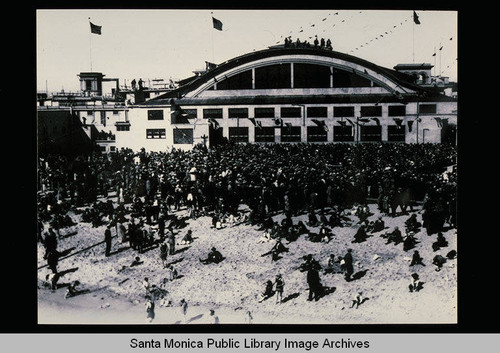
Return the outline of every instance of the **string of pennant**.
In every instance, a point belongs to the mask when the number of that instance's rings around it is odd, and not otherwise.
[[[403,27],[404,24],[408,22],[408,19],[403,20],[405,21],[400,21],[400,22],[393,25],[388,29],[382,33],[375,37],[367,41],[363,44],[358,45],[358,46],[351,50],[350,51],[351,53],[355,51],[355,50],[359,50],[369,45],[373,42],[378,40],[382,38],[386,38],[399,28]]]

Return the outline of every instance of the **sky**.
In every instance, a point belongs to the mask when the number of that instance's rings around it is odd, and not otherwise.
[[[121,85],[140,78],[147,82],[154,79],[182,79],[193,75],[193,71],[205,68],[205,60],[218,64],[237,56],[283,43],[285,37],[291,36],[292,40],[313,41],[315,37],[332,40],[333,50],[353,55],[390,69],[401,63],[429,63],[435,66],[431,74],[449,77],[451,81],[457,81],[458,51],[458,11],[439,11],[415,10],[421,24],[415,24],[412,10],[346,10],[324,9],[319,10],[195,9],[139,9],[43,9],[36,12],[36,69],[37,91],[55,91],[76,92],[80,89],[78,77],[79,72],[101,72],[108,78],[119,78]],[[223,25],[222,32],[213,28],[212,16],[221,21]],[[101,35],[91,33],[89,21],[101,27]]]

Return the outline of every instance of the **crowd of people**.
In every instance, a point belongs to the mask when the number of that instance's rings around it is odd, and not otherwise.
[[[107,223],[105,234],[106,256],[110,256],[112,226],[123,242],[128,241],[131,248],[142,254],[148,246],[158,245],[162,264],[167,267],[169,256],[175,254],[176,243],[189,244],[194,241],[190,229],[180,241],[174,235],[187,224],[174,212],[185,207],[190,217],[211,216],[213,228],[218,229],[244,222],[261,227],[264,233],[259,242],[276,241],[269,253],[272,261],[278,261],[280,254],[288,251],[280,240],[294,241],[303,233],[312,241],[327,243],[334,235],[333,227],[342,227],[349,212],[358,217],[360,224],[352,243],[361,242],[378,231],[389,243],[402,244],[406,252],[415,246],[415,235],[423,226],[429,235],[441,232],[445,222],[453,226],[456,222],[456,169],[444,176],[445,167],[456,164],[456,146],[441,144],[227,144],[208,149],[200,144],[189,151],[173,149],[167,152],[151,152],[123,149],[112,154],[95,154],[73,158],[51,155],[40,158],[38,169],[38,205],[39,223],[38,238],[47,248],[46,257],[53,272],[57,274],[54,244],[54,232],[72,221],[66,218],[68,210],[82,213],[82,221],[91,222],[94,228]],[[382,214],[390,217],[413,209],[417,202],[423,205],[422,225],[411,215],[405,223],[406,229],[404,238],[397,226],[392,232],[381,233],[385,228],[382,218],[369,222],[370,211],[368,205],[370,200],[376,204]],[[309,257],[304,265],[310,290],[309,300],[318,300],[323,293],[319,274],[322,267]],[[324,273],[343,273],[347,281],[352,280],[353,270],[352,249],[337,258],[333,255]],[[262,294],[263,298],[276,293],[278,303],[282,302],[284,279],[280,276],[277,284],[269,281]],[[213,247],[202,263],[218,263],[225,258]],[[293,223],[292,216],[308,213],[308,223]],[[285,215],[281,223],[273,222],[272,216],[281,213]],[[437,250],[446,244],[441,235],[434,246]],[[248,215],[238,211],[241,204],[249,206]],[[50,233],[44,233],[42,223],[50,223]],[[312,233],[307,227],[320,227],[319,233]],[[423,264],[415,257],[412,265]],[[109,199],[116,196],[116,208]],[[98,200],[98,196],[105,197],[106,201]],[[411,290],[422,289],[414,285]]]

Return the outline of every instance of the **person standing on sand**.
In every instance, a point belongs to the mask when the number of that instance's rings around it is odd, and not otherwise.
[[[151,297],[151,296],[148,295],[144,298],[146,298],[146,308],[147,318],[148,322],[152,322],[154,320],[155,316],[155,304]]]
[[[282,303],[282,299],[285,283],[285,282],[283,279],[281,274],[278,274],[276,277],[275,283],[276,299],[276,304],[280,303],[281,304]]]
[[[110,256],[111,247],[112,243],[112,239],[111,230],[110,231],[111,226],[109,224],[106,228],[105,233],[105,246],[106,244],[105,255],[106,257]]]
[[[188,304],[184,298],[180,300],[181,312],[182,312],[184,319],[184,323],[187,323],[187,316]]]

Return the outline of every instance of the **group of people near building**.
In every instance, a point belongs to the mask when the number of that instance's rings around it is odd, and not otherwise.
[[[130,247],[141,254],[148,245],[158,244],[161,261],[166,268],[169,255],[175,255],[176,233],[186,225],[175,213],[182,208],[188,209],[190,218],[211,215],[214,228],[219,229],[218,223],[234,225],[237,221],[261,227],[267,234],[261,241],[277,240],[270,253],[272,261],[279,261],[279,255],[288,251],[280,240],[293,241],[302,234],[307,234],[311,241],[328,242],[333,235],[332,228],[343,226],[346,213],[350,210],[359,218],[359,227],[352,242],[363,242],[371,234],[378,232],[396,245],[403,242],[405,252],[412,249],[409,239],[423,227],[429,235],[441,232],[445,222],[453,226],[456,221],[456,172],[443,176],[442,171],[448,166],[456,163],[456,147],[447,145],[372,144],[299,144],[227,144],[208,149],[200,144],[189,151],[173,149],[167,152],[135,152],[125,149],[109,154],[95,154],[73,158],[50,155],[40,158],[38,173],[38,212],[43,222],[51,222],[64,216],[68,210],[87,205],[85,219],[97,226],[108,223],[105,233],[106,257],[111,253],[111,240],[110,229],[114,227],[121,240],[130,242]],[[369,221],[369,200],[375,202],[381,213],[390,216],[411,212],[416,202],[423,203],[422,224],[416,224],[413,215],[408,218],[406,239],[397,234],[399,229],[384,233],[385,226],[381,220]],[[308,300],[318,300],[324,293],[320,278],[321,267],[309,257],[304,266],[310,291]],[[352,249],[348,253],[330,260],[323,273],[343,273],[348,281],[352,279],[353,269]],[[262,294],[263,299],[277,292],[277,302],[281,304],[285,282],[280,275],[275,282],[268,282]],[[219,263],[225,257],[213,247],[204,258],[200,258],[201,263]],[[45,244],[53,271],[57,272],[49,255],[54,247],[52,239],[39,230],[38,239]],[[302,222],[294,224],[291,216],[308,213],[307,226]],[[272,221],[271,217],[281,213],[286,215],[280,225]],[[186,245],[193,241],[192,232],[188,231],[181,240]],[[117,206],[96,199],[99,195],[109,199],[115,197]],[[249,206],[249,213],[243,217],[239,211],[240,204]],[[313,234],[308,227],[319,227],[319,234]],[[438,239],[436,248],[444,244],[442,239]]]

